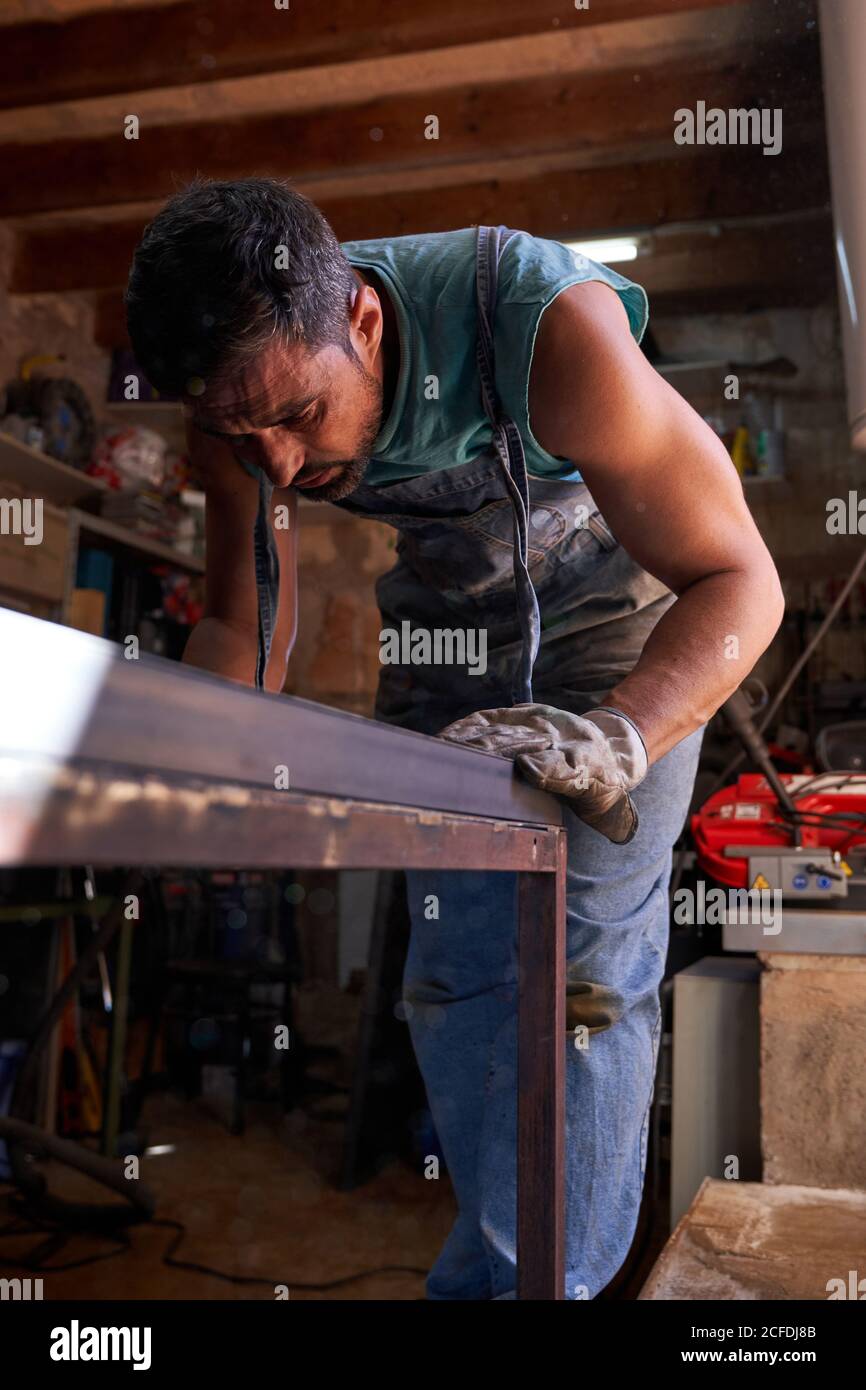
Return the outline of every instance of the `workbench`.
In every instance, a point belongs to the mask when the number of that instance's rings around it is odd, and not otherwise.
[[[517,1298],[564,1298],[565,836],[558,802],[517,779],[511,761],[297,699],[266,694],[157,657],[127,658],[118,644],[0,608],[0,865],[270,869],[275,868],[512,870],[519,875]]]

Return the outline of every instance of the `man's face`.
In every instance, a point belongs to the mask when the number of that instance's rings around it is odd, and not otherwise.
[[[357,488],[367,468],[373,443],[382,425],[382,383],[360,357],[348,355],[338,344],[314,350],[299,344],[283,345],[274,341],[249,361],[187,398],[197,428],[228,443],[240,460],[259,466],[275,487],[297,486],[311,500],[333,501],[347,496]]]

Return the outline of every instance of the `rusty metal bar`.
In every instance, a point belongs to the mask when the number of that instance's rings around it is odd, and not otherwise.
[[[557,837],[555,874],[521,873],[518,880],[518,931],[519,953],[518,1029],[517,1246],[519,1253],[517,1298],[524,1300],[560,1300],[564,1298],[565,1264],[565,1111],[565,905],[566,849],[564,832]]]
[[[215,868],[431,868],[516,870],[554,874],[560,827],[531,825],[351,799],[272,791],[247,786],[149,774],[119,765],[113,769],[76,760],[65,766],[48,759],[0,756],[0,866],[77,864]]]

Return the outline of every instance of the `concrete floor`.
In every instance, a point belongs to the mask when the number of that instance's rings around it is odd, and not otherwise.
[[[286,1117],[277,1103],[247,1102],[245,1135],[231,1136],[221,1099],[184,1100],[179,1094],[161,1092],[148,1099],[139,1122],[151,1145],[174,1146],[171,1153],[142,1160],[141,1176],[157,1197],[157,1219],[181,1221],[187,1231],[175,1258],[236,1275],[264,1278],[265,1284],[236,1285],[214,1276],[167,1266],[161,1258],[177,1236],[175,1230],[147,1222],[130,1230],[131,1249],[77,1270],[43,1272],[44,1299],[273,1299],[275,1284],[287,1285],[290,1300],[414,1300],[424,1296],[424,1275],[434,1261],[455,1218],[456,1206],[447,1174],[431,1181],[398,1160],[353,1192],[338,1191],[347,1095],[316,1096]],[[313,1066],[312,1073],[347,1088],[354,1066],[360,997],[320,985],[297,990],[297,1023],[309,1043],[332,1048],[332,1057]],[[668,1236],[667,1205],[644,1202],[633,1245],[633,1256],[600,1296],[604,1301],[636,1299]],[[103,1203],[108,1194],[71,1171],[44,1166],[51,1190],[71,1199]],[[56,1265],[114,1251],[113,1241],[76,1234],[49,1261]],[[358,1272],[396,1265],[418,1269],[418,1273],[375,1274],[332,1289],[303,1289],[302,1284],[327,1284]],[[0,1257],[10,1260],[36,1248],[39,1235],[3,1236]],[[147,1022],[131,1025],[128,1053],[136,1075]],[[0,1228],[9,1222],[4,1186],[0,1184]],[[4,1267],[3,1275],[26,1277],[26,1269]]]
[[[207,1102],[162,1093],[148,1100],[141,1119],[151,1145],[174,1146],[171,1153],[141,1160],[141,1177],[157,1198],[156,1220],[181,1221],[187,1232],[174,1258],[239,1276],[263,1278],[264,1284],[234,1284],[208,1274],[169,1267],[161,1259],[177,1235],[175,1229],[148,1223],[131,1228],[131,1248],[81,1269],[42,1271],[44,1299],[199,1300],[274,1299],[274,1285],[286,1284],[290,1300],[414,1300],[424,1297],[424,1276],[440,1250],[457,1212],[448,1176],[429,1181],[399,1160],[350,1193],[336,1188],[342,1153],[343,1119],[337,1097],[332,1117],[319,1099],[316,1119],[299,1110],[284,1118],[277,1104],[246,1104],[247,1132],[234,1138]],[[654,1209],[645,1198],[630,1257],[599,1298],[616,1301],[636,1299],[667,1239],[666,1203]],[[106,1201],[106,1193],[77,1174],[48,1164],[43,1167],[51,1190],[73,1201]],[[113,1252],[114,1242],[89,1235],[72,1235],[49,1262],[57,1265]],[[2,1237],[0,1255],[9,1261],[36,1248],[39,1234]],[[397,1265],[419,1272],[375,1273],[335,1288],[305,1289],[303,1284],[325,1285],[362,1271]],[[5,1186],[0,1187],[0,1227],[10,1223]],[[4,1267],[3,1275],[27,1277],[27,1269]]]
[[[186,1101],[161,1094],[150,1099],[142,1117],[152,1144],[175,1145],[173,1153],[142,1160],[141,1177],[158,1196],[157,1218],[181,1221],[188,1231],[175,1258],[203,1264],[234,1275],[263,1277],[265,1285],[235,1285],[209,1275],[166,1267],[161,1258],[176,1233],[150,1223],[131,1229],[131,1248],[105,1261],[66,1272],[43,1272],[44,1299],[274,1299],[274,1284],[286,1284],[291,1300],[413,1300],[424,1296],[424,1274],[437,1254],[453,1220],[455,1208],[447,1177],[432,1181],[396,1162],[352,1193],[335,1190],[343,1132],[342,1119],[313,1119],[298,1111],[284,1118],[277,1106],[248,1104],[246,1134],[234,1138],[203,1101]],[[59,1264],[112,1249],[109,1241],[77,1234],[51,1260]],[[48,1178],[58,1191],[90,1201],[102,1201],[101,1190],[65,1170]],[[416,1267],[420,1273],[376,1274],[333,1289],[305,1290],[303,1284],[326,1284],[351,1274],[388,1265]],[[39,1236],[3,1237],[2,1255],[10,1260],[35,1246]],[[4,1268],[7,1277],[28,1272]]]

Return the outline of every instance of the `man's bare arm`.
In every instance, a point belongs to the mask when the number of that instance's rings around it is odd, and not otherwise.
[[[605,701],[631,717],[641,730],[652,762],[705,722],[744,679],[775,634],[783,616],[784,602],[776,570],[747,507],[739,479],[722,443],[685,401],[651,367],[631,335],[625,309],[609,286],[591,281],[564,291],[542,316],[531,375],[529,397],[531,430],[543,447],[556,456],[574,460],[615,535],[632,557],[679,596],[653,631],[634,670],[607,695]]]
[[[206,495],[206,594],[204,615],[191,634],[182,660],[246,684],[254,684],[258,645],[258,611],[253,550],[253,530],[258,507],[258,489],[255,480],[243,470],[226,444],[189,429],[188,442],[193,470]],[[276,506],[288,506],[289,528],[273,528],[280,564],[280,588],[277,621],[265,678],[265,689],[278,692],[283,688],[288,660],[297,631],[297,497],[291,488],[273,491],[271,523],[273,527]]]

